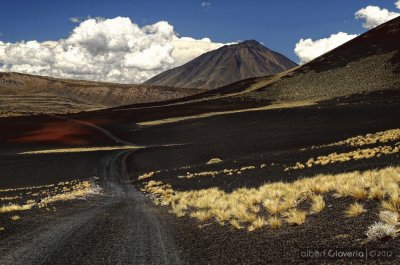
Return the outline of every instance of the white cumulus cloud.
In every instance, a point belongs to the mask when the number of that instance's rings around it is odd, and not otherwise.
[[[316,40],[312,40],[311,38],[306,39],[302,39],[297,43],[295,47],[295,51],[296,55],[300,58],[300,63],[305,63],[333,49],[352,39],[356,37],[357,35],[350,34],[342,32],[338,32],[340,33],[330,35],[330,37]]]
[[[361,20],[365,20],[364,24],[363,22],[363,27],[367,29],[371,29],[384,23],[399,16],[400,14],[395,12],[392,12],[386,9],[378,7],[379,6],[368,6],[366,7],[361,9],[356,12],[355,15],[356,18]],[[400,1],[395,4],[400,7]]]
[[[71,17],[69,20],[73,23],[79,23],[81,20],[77,17]]]
[[[66,78],[93,80],[126,83],[140,83],[161,72],[183,64],[205,52],[221,47],[226,44],[212,42],[209,38],[195,39],[188,37],[179,37],[170,24],[164,20],[141,28],[127,17],[117,17],[112,19],[98,18],[89,18],[79,23],[66,38],[55,41],[47,41],[43,42],[33,41],[10,43],[0,41],[0,71],[10,71]]]
[[[201,3],[201,7],[203,7],[203,8],[211,6],[211,3],[208,1],[204,1]]]
[[[298,42],[297,42],[294,50],[296,54],[299,58],[301,63],[305,63],[312,60],[317,57],[331,50],[352,39],[358,35],[353,34],[349,34],[344,32],[340,32],[336,34],[332,34],[329,38],[325,38],[316,40],[308,39],[302,39]],[[399,16],[400,16],[400,13],[392,12],[386,9],[375,6],[368,6],[359,10],[354,14],[356,19],[366,21],[361,25],[367,29],[371,29],[386,22]],[[400,0],[398,0],[395,4],[400,10]]]

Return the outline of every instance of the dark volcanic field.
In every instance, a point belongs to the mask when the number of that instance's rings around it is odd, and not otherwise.
[[[285,166],[307,161],[311,157],[349,151],[350,147],[331,147],[310,150],[311,146],[333,143],[351,137],[400,127],[400,92],[386,92],[367,95],[360,95],[324,102],[314,106],[223,115],[202,119],[162,125],[141,129],[132,129],[129,135],[131,141],[141,145],[180,144],[164,148],[156,147],[139,150],[129,158],[128,163],[130,174],[133,179],[144,173],[159,170],[151,179],[171,184],[175,190],[193,190],[213,187],[217,187],[228,192],[239,187],[257,187],[264,183],[278,181],[292,181],[299,178],[313,176],[320,173],[337,173],[358,170],[376,169],[390,165],[400,165],[399,154],[323,166],[315,166],[309,169],[284,171]],[[330,195],[327,199],[328,209],[319,214],[310,216],[304,225],[296,227],[286,225],[277,232],[267,227],[253,232],[238,230],[211,222],[202,228],[198,228],[199,222],[188,217],[178,218],[164,209],[162,217],[170,225],[176,243],[181,249],[182,258],[190,264],[258,264],[263,263],[286,264],[291,262],[304,263],[315,263],[315,260],[304,260],[299,257],[299,249],[307,247],[322,248],[362,248],[387,247],[399,249],[399,239],[363,245],[366,228],[378,219],[376,215],[379,211],[378,202],[370,201],[365,205],[369,213],[356,218],[346,218],[343,212],[353,200],[349,198],[333,199]],[[221,174],[214,177],[197,177],[190,179],[179,179],[178,176],[191,172],[197,172],[236,168],[254,165],[257,169],[244,172],[240,175],[228,176]],[[219,158],[223,160],[222,164],[205,165],[212,158]],[[134,181],[137,186],[141,186],[141,181]],[[263,164],[267,164],[263,169],[259,166]],[[349,259],[341,262],[348,263]]]
[[[114,110],[68,116],[97,124],[122,139],[147,148],[137,150],[127,157],[127,167],[131,183],[138,188],[143,187],[143,181],[138,181],[137,176],[153,171],[161,171],[150,178],[171,184],[175,190],[190,190],[217,187],[228,192],[240,187],[257,187],[267,182],[292,181],[302,177],[309,177],[321,173],[334,173],[381,168],[390,165],[399,165],[399,153],[379,157],[298,170],[283,171],[297,162],[305,163],[309,158],[336,152],[346,152],[353,149],[345,146],[311,149],[311,147],[332,143],[351,137],[400,127],[400,91],[387,91],[370,94],[363,94],[322,102],[311,106],[229,114],[141,128],[134,123],[141,121],[149,121],[171,116],[184,116],[198,113],[261,106],[268,102],[247,101],[236,98],[234,103],[227,100],[217,100],[207,104],[193,104],[143,109]],[[299,249],[306,247],[331,248],[338,247],[342,248],[351,247],[360,248],[386,247],[399,248],[400,241],[396,239],[363,245],[366,228],[377,220],[378,202],[369,200],[365,206],[369,212],[356,218],[346,218],[342,212],[353,200],[349,198],[335,199],[328,195],[326,199],[327,207],[322,213],[307,216],[306,223],[300,226],[285,226],[276,231],[267,227],[251,232],[233,229],[229,226],[221,226],[213,222],[205,224],[203,228],[197,227],[200,223],[188,217],[179,218],[169,212],[167,207],[149,206],[154,216],[168,228],[171,242],[175,244],[180,260],[185,264],[258,264],[263,263],[286,264],[291,262],[316,264],[321,262],[313,260],[304,260],[299,257]],[[29,150],[87,146],[108,146],[117,144],[98,132],[54,117],[42,116],[38,117],[0,119],[0,126],[7,129],[0,131],[1,142],[0,157],[1,179],[0,188],[36,185],[76,179],[86,179],[95,175],[99,162],[109,153],[97,152],[76,154],[36,155],[31,158],[15,155],[16,152]],[[102,198],[97,201],[58,203],[56,212],[35,211],[21,213],[22,221],[7,226],[7,230],[0,233],[7,238],[42,225],[51,220],[66,218],[66,214],[76,209],[102,204]],[[226,176],[220,174],[213,177],[177,178],[185,173],[236,168],[255,165],[255,170],[244,171],[241,175]],[[97,247],[106,236],[100,234],[89,241]],[[205,164],[212,158],[221,158],[223,163],[211,165]],[[58,139],[49,138],[55,128],[68,128],[64,130],[57,130]],[[69,246],[69,252],[82,247],[79,243]],[[114,230],[121,220],[110,218]],[[400,257],[388,262],[397,265]],[[347,264],[350,260],[341,260]]]
[[[228,168],[235,165],[269,164],[273,163],[287,165],[297,162],[305,162],[308,158],[330,153],[346,151],[346,147],[335,147],[312,150],[307,150],[314,146],[328,144],[359,135],[381,131],[400,127],[400,92],[386,92],[382,94],[362,95],[317,104],[312,106],[221,115],[197,120],[191,120],[145,128],[132,128],[129,133],[114,131],[114,133],[139,145],[147,146],[168,145],[177,145],[166,147],[152,147],[136,151],[129,159],[130,173],[139,175],[145,172],[158,170],[175,169],[186,166],[197,167],[211,167],[204,164],[212,158],[220,158],[225,162],[214,167]],[[373,164],[380,165],[379,159],[372,159],[376,162],[368,161],[360,169],[358,164],[354,166],[361,170]],[[248,181],[240,180],[237,185],[241,186]],[[257,185],[267,180],[262,180],[253,183]],[[353,166],[345,165],[349,170],[353,170]],[[112,131],[113,127],[107,127]]]

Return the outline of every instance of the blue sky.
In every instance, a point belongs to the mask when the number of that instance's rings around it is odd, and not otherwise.
[[[213,42],[230,42],[238,40],[255,39],[263,43],[270,48],[285,54],[293,60],[299,61],[293,50],[297,41],[302,38],[322,38],[339,31],[343,31],[354,34],[364,32],[360,22],[355,20],[354,13],[361,8],[368,5],[376,5],[394,11],[394,0],[338,0],[332,1],[310,0],[282,0],[278,1],[258,0],[210,0],[210,5],[204,8],[200,4],[204,1],[186,0],[157,1],[153,0],[134,1],[122,0],[110,1],[98,0],[94,1],[82,0],[59,1],[49,0],[34,1],[30,0],[2,0],[2,14],[0,18],[0,41],[14,42],[22,40],[55,40],[66,37],[75,25],[69,21],[70,16],[83,18],[87,16],[111,18],[118,16],[130,17],[132,21],[140,25],[150,24],[162,20],[168,21],[181,36],[188,36],[196,38],[210,37]]]
[[[111,1],[99,0],[94,1],[82,0],[57,1],[53,0],[1,0],[0,33],[0,70],[21,72],[70,78],[78,78],[122,82],[140,82],[160,72],[183,63],[206,51],[217,48],[222,44],[250,39],[258,40],[268,47],[285,55],[294,61],[304,63],[352,38],[398,15],[400,11],[400,0],[275,0],[142,0],[115,0]],[[124,32],[133,33],[131,25],[141,27],[154,24],[154,31],[160,47],[146,50],[152,43],[148,41],[153,38],[144,31],[137,36],[133,34],[130,39],[141,38],[141,46],[122,47],[127,51],[123,54],[112,49],[109,44],[115,37],[119,37],[119,42],[126,41],[123,37]],[[101,17],[111,21],[117,17],[129,18],[129,21],[116,21],[126,28],[117,34],[109,34],[110,31],[118,31],[118,27],[106,25],[99,21],[93,22],[99,31],[91,36],[80,34],[91,29],[89,24],[72,23],[70,18],[79,18],[81,22],[89,18]],[[162,36],[163,29],[168,31],[171,25],[174,31],[168,33],[171,38],[190,37],[196,40],[209,37],[211,41],[208,46],[201,42],[186,43],[166,42],[166,36]],[[362,19],[355,19],[355,12],[369,6],[380,6],[365,11]],[[94,53],[90,45],[104,46],[102,56]],[[120,58],[122,63],[116,64],[116,59],[101,62],[100,58]],[[84,71],[79,72],[85,65],[98,66]],[[154,23],[167,20],[168,24],[160,26]],[[51,40],[58,43],[49,45],[40,43]],[[38,42],[25,45],[22,41],[34,40]],[[301,43],[301,39],[312,38],[312,40]],[[95,43],[104,38],[108,43]],[[340,32],[345,33],[331,38],[330,36]],[[301,44],[298,51],[294,51],[297,43]],[[192,43],[193,49],[189,54],[187,50]],[[72,40],[64,41],[71,37],[75,31],[75,35]],[[327,37],[328,41],[316,41]],[[171,44],[177,52],[172,53]],[[84,28],[77,33],[77,27]],[[382,15],[387,18],[381,21]],[[369,21],[368,26],[362,24]],[[399,7],[394,6],[396,1]],[[156,58],[155,54],[161,55]]]

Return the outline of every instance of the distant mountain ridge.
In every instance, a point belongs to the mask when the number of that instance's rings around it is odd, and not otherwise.
[[[224,46],[216,50],[205,53],[189,62],[181,66],[166,71],[144,82],[144,84],[153,85],[192,88],[211,89],[219,87],[247,78],[276,74],[297,66],[298,65],[280,53],[271,50],[254,40],[249,40],[237,44]]]
[[[203,90],[144,85],[139,85],[119,84],[78,80],[72,80],[25,74],[9,72],[0,72],[0,116],[26,115],[42,113],[66,113],[93,110],[94,109],[114,107],[124,105],[169,100],[187,96],[202,92]]]

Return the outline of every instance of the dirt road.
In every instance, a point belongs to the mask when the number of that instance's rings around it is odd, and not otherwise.
[[[91,206],[84,209],[67,209],[64,214],[41,227],[28,232],[18,233],[14,236],[3,241],[1,248],[0,264],[180,264],[175,248],[162,221],[158,219],[154,209],[144,196],[131,185],[127,184],[127,178],[125,160],[135,150],[118,150],[110,153],[101,160],[98,165],[92,165],[98,168],[104,189],[104,195],[97,198]],[[125,142],[107,132],[110,138],[120,143]],[[99,129],[104,133],[103,128]]]

